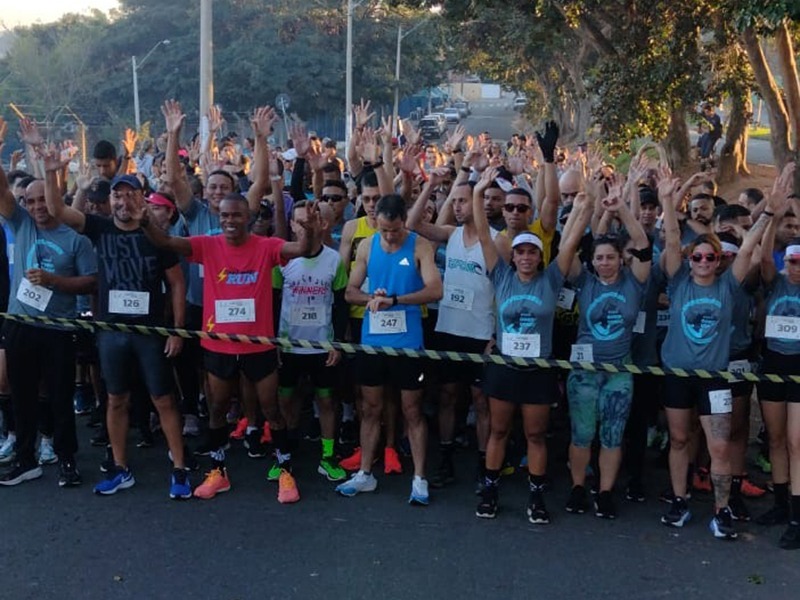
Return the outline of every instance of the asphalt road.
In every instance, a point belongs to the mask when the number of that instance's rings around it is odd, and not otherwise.
[[[667,485],[666,471],[651,468],[647,503],[634,505],[619,500],[620,517],[614,522],[563,511],[569,489],[561,442],[553,442],[553,487],[546,497],[554,521],[548,526],[530,526],[523,512],[528,488],[522,472],[503,480],[500,512],[495,522],[476,519],[473,489],[474,454],[466,449],[457,454],[458,482],[433,494],[430,507],[409,507],[410,475],[380,476],[378,492],[344,499],[314,471],[318,444],[303,442],[295,471],[302,499],[297,505],[281,505],[276,502],[277,485],[264,479],[269,462],[249,460],[237,444],[231,452],[229,461],[233,490],[210,501],[170,501],[167,496],[168,467],[163,442],[151,449],[130,449],[137,485],[112,497],[93,497],[90,486],[100,478],[98,467],[104,452],[88,446],[89,430],[79,423],[82,448],[78,458],[86,483],[77,489],[58,489],[56,467],[46,467],[43,479],[0,491],[0,538],[3,599],[47,599],[210,598],[224,600],[259,598],[568,598],[659,598],[663,597],[796,598],[800,577],[800,555],[776,548],[781,529],[744,525],[739,542],[714,541],[706,526],[712,510],[710,497],[693,500],[694,519],[683,531],[665,527],[658,522],[665,507],[654,496]],[[749,503],[756,514],[770,506],[770,498]]]

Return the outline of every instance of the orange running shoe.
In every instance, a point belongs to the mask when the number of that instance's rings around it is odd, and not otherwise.
[[[206,474],[206,477],[203,483],[195,489],[193,495],[198,498],[205,499],[210,499],[219,493],[230,491],[231,486],[225,469],[219,468],[215,468]]]
[[[340,461],[340,466],[348,471],[358,471],[361,467],[361,463],[362,457],[361,448],[357,447],[351,456],[344,459]]]
[[[292,475],[286,470],[282,470],[279,480],[278,503],[294,503],[299,501],[300,497],[296,482]]]
[[[712,487],[708,471],[707,469],[700,468],[694,473],[692,485],[693,489],[699,492],[711,493]]]
[[[766,494],[766,490],[750,481],[748,477],[744,477],[742,481],[741,491],[744,496],[750,498],[758,498],[763,496]]]
[[[272,441],[270,426],[269,422],[265,422],[262,435],[261,440],[260,440],[262,444],[270,444]]]
[[[245,436],[248,425],[248,419],[245,417],[240,419],[237,423],[236,428],[229,435],[230,439],[239,440],[243,440]]]
[[[386,447],[384,454],[384,471],[386,475],[394,473],[402,474],[403,470],[396,450],[392,447]]]

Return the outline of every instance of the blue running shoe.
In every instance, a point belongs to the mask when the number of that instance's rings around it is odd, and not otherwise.
[[[412,482],[412,490],[408,501],[410,505],[427,506],[429,503],[429,493],[427,480],[417,476],[415,476]]]
[[[187,499],[192,497],[192,490],[186,470],[182,469],[175,469],[172,474],[170,488],[170,498],[175,499]]]
[[[105,479],[97,484],[94,488],[94,493],[102,495],[111,495],[122,489],[126,489],[131,487],[135,484],[135,480],[130,469],[117,466],[109,470]]]

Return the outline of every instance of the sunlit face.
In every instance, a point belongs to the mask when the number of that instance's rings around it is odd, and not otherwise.
[[[794,238],[797,237],[800,232],[800,225],[796,217],[792,215],[785,215],[780,221],[776,230],[776,242],[780,245],[784,247]]]
[[[227,241],[237,245],[241,243],[246,239],[249,216],[249,212],[246,201],[241,200],[231,199],[227,199],[220,202],[219,207],[219,215],[222,232]]]
[[[120,183],[111,192],[111,209],[114,219],[121,223],[130,223],[134,221],[135,215],[140,214],[144,206],[144,198],[141,190],[137,190],[125,183]]]
[[[693,276],[701,278],[708,278],[714,275],[719,265],[719,255],[713,246],[708,243],[703,243],[694,247],[689,257],[692,272]]]
[[[595,249],[593,254],[592,263],[597,274],[602,280],[612,280],[618,276],[621,265],[621,257],[617,249],[611,244],[599,244]]]
[[[483,197],[484,201],[484,209],[488,220],[494,220],[502,218],[503,214],[503,207],[505,200],[505,193],[500,188],[489,188],[484,191]]]
[[[361,196],[362,205],[368,217],[373,218],[375,217],[375,208],[381,197],[380,191],[378,187],[372,187],[364,186],[362,189],[362,198]]]
[[[25,208],[37,225],[42,226],[48,225],[53,220],[47,209],[45,198],[45,186],[43,181],[38,180],[30,183],[25,191]]]
[[[518,231],[525,229],[530,221],[531,213],[531,202],[528,197],[520,194],[507,194],[504,202],[503,215],[508,229]]]
[[[397,246],[403,242],[405,231],[404,219],[398,218],[391,221],[382,215],[378,215],[376,222],[377,222],[377,228],[381,236],[386,243],[391,246]]]
[[[175,209],[166,206],[155,204],[149,204],[148,208],[151,219],[156,225],[160,229],[165,232],[168,231],[171,225],[171,220]]]
[[[209,177],[206,186],[205,193],[211,209],[217,212],[221,211],[220,204],[225,197],[234,192],[234,187],[230,178],[224,175],[218,173]]]
[[[691,201],[690,208],[690,214],[692,219],[704,225],[710,224],[713,216],[714,204],[712,200],[702,199],[697,199]]]
[[[452,204],[455,217],[457,224],[463,224],[468,223],[472,221],[472,201],[470,195],[470,188],[467,186],[460,186],[465,189],[459,189],[453,193],[452,200]]]
[[[532,276],[538,272],[539,266],[542,262],[542,254],[539,248],[533,244],[525,243],[514,247],[512,251],[512,261],[516,268],[519,274],[528,277]]]
[[[322,200],[327,202],[334,212],[335,218],[337,221],[341,219],[344,213],[348,200],[348,196],[347,191],[337,186],[323,186],[322,191]]]

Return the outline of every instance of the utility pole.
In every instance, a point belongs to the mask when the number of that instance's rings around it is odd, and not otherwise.
[[[207,115],[210,108],[213,104],[213,49],[212,26],[213,13],[212,8],[212,0],[201,0],[200,11],[200,88],[199,92],[200,126],[201,137],[204,143],[209,134]]]

